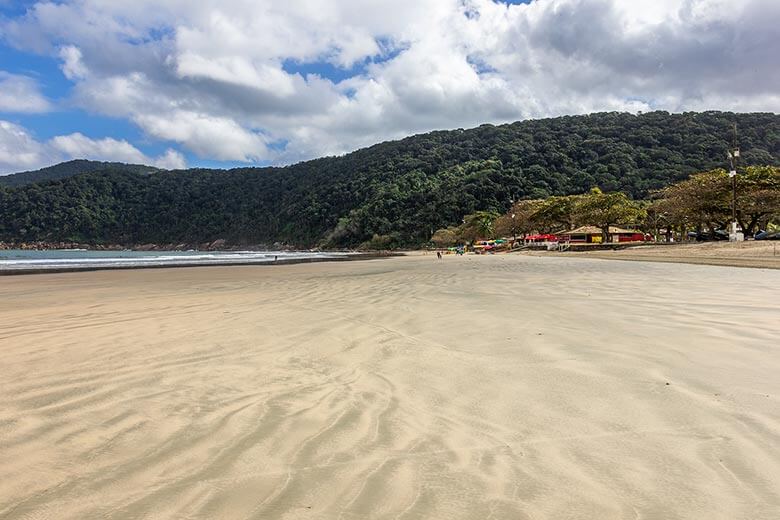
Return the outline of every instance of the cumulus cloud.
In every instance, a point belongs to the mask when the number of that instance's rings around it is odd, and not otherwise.
[[[225,160],[255,161],[265,158],[268,154],[266,146],[261,136],[240,126],[232,119],[212,116],[202,113],[177,110],[161,115],[151,114],[142,114],[137,116],[135,120],[152,135],[165,139],[182,143],[201,156]]]
[[[45,112],[51,109],[51,104],[40,92],[37,82],[33,79],[29,77],[0,71],[0,111],[5,112],[28,113],[36,113]]]
[[[80,50],[76,47],[72,45],[68,45],[61,48],[59,52],[59,56],[62,60],[62,64],[61,68],[65,76],[69,79],[74,80],[83,78],[87,76],[88,71],[82,60],[82,55]]]
[[[74,133],[69,135],[57,136],[51,139],[50,144],[54,149],[61,152],[67,156],[101,159],[111,158],[118,161],[132,163],[136,163],[141,162],[144,156],[139,150],[126,141],[109,138],[105,138],[96,140],[91,139],[79,133]]]
[[[187,168],[186,161],[183,155],[179,152],[171,148],[170,148],[165,151],[165,153],[157,157],[153,160],[152,164],[160,168],[170,170]]]
[[[47,148],[42,144],[34,139],[23,127],[7,121],[0,120],[0,174],[11,173],[20,169],[31,169],[52,162]]]
[[[147,156],[131,144],[125,140],[117,140],[112,138],[92,139],[79,133],[74,133],[68,135],[56,136],[46,144],[52,149],[68,158],[83,158],[95,160],[112,161],[140,164],[150,164],[168,169],[182,168],[186,165],[183,156],[172,149],[168,149],[160,158],[151,158]]]
[[[385,139],[428,130],[604,110],[667,110],[710,109],[780,111],[778,54],[780,50],[780,3],[775,0],[536,0],[521,6],[488,0],[337,0],[325,4],[311,0],[279,2],[248,0],[136,0],[132,2],[79,1],[35,2],[24,16],[2,22],[0,33],[14,46],[59,57],[64,74],[75,82],[74,102],[90,111],[130,119],[152,138],[177,143],[201,157],[221,160],[286,162],[319,155],[341,153]],[[288,143],[281,153],[271,142]]]
[[[178,152],[170,148],[158,157],[149,157],[126,141],[109,138],[92,139],[79,133],[54,137],[47,141],[39,141],[25,128],[17,124],[0,120],[0,175],[33,169],[70,159],[85,159],[123,162],[154,165],[166,169],[180,169],[186,166],[184,157]]]

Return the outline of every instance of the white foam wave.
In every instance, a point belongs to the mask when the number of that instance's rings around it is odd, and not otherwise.
[[[120,252],[70,251],[0,251],[0,270],[38,270],[125,267],[217,265],[241,263],[271,263],[277,260],[294,260],[312,258],[331,258],[348,255],[350,253],[329,253],[313,252],[251,251],[211,252],[206,253],[194,252],[144,252],[124,251]]]

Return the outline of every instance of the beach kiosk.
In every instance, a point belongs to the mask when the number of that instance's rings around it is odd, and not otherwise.
[[[559,233],[561,240],[573,243],[587,243],[598,244],[603,242],[603,236],[601,228],[594,226],[583,226],[573,230]],[[643,242],[645,238],[644,234],[638,231],[625,229],[614,226],[609,226],[609,233],[613,243],[622,242]]]

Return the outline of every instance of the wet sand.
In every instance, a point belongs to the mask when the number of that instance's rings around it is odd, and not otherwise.
[[[517,255],[444,257],[421,255],[373,261],[267,267],[223,267],[77,273],[8,277],[0,279],[0,518],[262,518],[307,519],[424,518],[775,519],[780,517],[780,271]]]

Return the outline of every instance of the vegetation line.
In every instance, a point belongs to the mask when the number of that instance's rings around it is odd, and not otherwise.
[[[739,114],[716,112],[674,114],[654,112],[644,114],[606,113],[527,121],[498,126],[485,125],[469,130],[440,131],[383,143],[342,156],[319,159],[284,167],[213,170],[152,171],[135,166],[110,165],[82,173],[71,164],[67,177],[51,180],[57,168],[25,185],[25,176],[14,176],[14,186],[4,185],[0,176],[0,242],[62,241],[98,245],[178,244],[195,246],[224,239],[224,244],[338,248],[402,248],[428,244],[436,230],[462,226],[465,215],[504,215],[516,200],[547,201],[539,229],[550,229],[576,214],[562,212],[558,204],[568,205],[566,197],[600,188],[599,199],[581,199],[576,215],[586,216],[587,201],[596,201],[589,224],[604,225],[602,204],[627,213],[614,220],[669,220],[670,225],[715,229],[722,225],[720,173],[712,171],[724,167],[734,121],[740,125],[741,165],[780,167],[780,116],[772,114]],[[759,206],[772,205],[773,187],[768,188],[769,200],[753,197],[750,210],[745,193],[741,195],[743,228],[755,231],[767,217]],[[740,191],[763,175],[775,176],[776,169],[740,171]],[[699,206],[688,205],[690,190],[707,192]],[[627,202],[645,200],[659,195],[665,204]],[[696,172],[711,172],[683,183]]]

